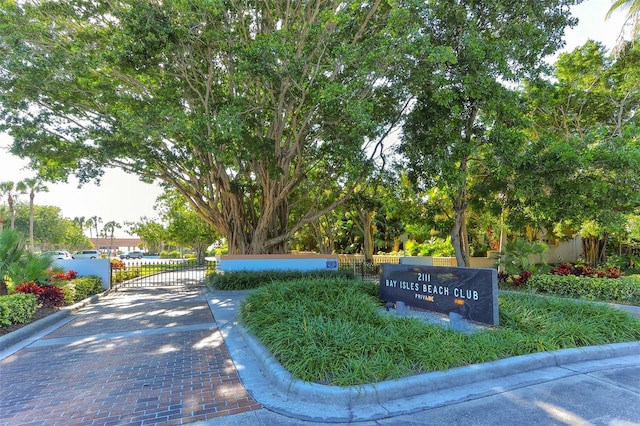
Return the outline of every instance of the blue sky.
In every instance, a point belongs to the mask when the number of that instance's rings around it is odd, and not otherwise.
[[[106,222],[113,220],[122,223],[126,221],[137,221],[141,216],[156,217],[153,207],[156,198],[162,191],[156,186],[142,183],[134,176],[126,174],[118,170],[111,170],[106,173],[100,186],[89,184],[77,189],[77,181],[71,177],[68,184],[48,184],[49,192],[36,194],[35,203],[41,205],[54,205],[60,207],[63,215],[69,218],[99,216]],[[588,0],[573,8],[573,14],[581,20],[576,28],[567,30],[565,34],[566,50],[570,50],[583,44],[590,38],[602,42],[609,47],[613,47],[620,34],[625,16],[620,12],[616,13],[606,22],[604,18],[611,4],[611,0]],[[22,169],[27,163],[9,154],[3,148],[9,144],[8,136],[0,134],[0,182],[9,180],[16,182],[28,177],[33,177],[33,173]],[[28,201],[25,196],[22,201]],[[126,235],[121,231],[120,236]]]

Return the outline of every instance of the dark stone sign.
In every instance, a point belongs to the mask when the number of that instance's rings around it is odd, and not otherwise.
[[[380,297],[386,302],[394,302],[402,301],[408,306],[448,314],[453,312],[459,314],[465,319],[491,325],[498,325],[498,294],[497,273],[496,269],[446,267],[402,264],[383,264],[383,271],[380,281]]]

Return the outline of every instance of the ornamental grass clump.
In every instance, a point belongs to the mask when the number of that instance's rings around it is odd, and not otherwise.
[[[380,315],[383,303],[372,295],[371,286],[355,280],[325,279],[300,279],[295,281],[273,282],[251,292],[241,307],[240,316],[243,323],[292,375],[305,381],[342,386],[360,385],[532,353],[581,346],[640,340],[640,321],[627,313],[603,305],[520,293],[499,295],[500,326],[469,334],[427,324],[415,318]]]

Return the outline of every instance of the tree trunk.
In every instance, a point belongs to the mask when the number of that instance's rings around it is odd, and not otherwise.
[[[206,254],[206,250],[208,246],[208,244],[203,242],[196,242],[193,247],[195,252],[197,264],[200,265],[204,265],[205,261]]]
[[[586,237],[582,238],[582,242],[583,254],[586,262],[590,265],[595,266],[606,261],[606,251],[605,251],[608,235],[605,234],[603,237],[593,236]]]
[[[8,295],[8,288],[6,283],[3,278],[2,280],[0,277],[0,296],[3,296]]]
[[[34,199],[35,195],[33,191],[32,190],[30,194],[29,217],[29,232],[30,244],[29,248],[32,253],[34,252]]]
[[[458,193],[454,202],[454,224],[451,233],[451,242],[455,252],[457,266],[462,267],[469,267],[468,243],[466,233],[466,209],[468,204],[467,199],[467,193],[466,186],[463,185],[458,191]]]
[[[373,256],[375,248],[374,245],[374,237],[373,220],[374,212],[365,212],[361,219],[363,220],[363,253],[365,258],[365,262],[369,263],[373,263]]]
[[[10,212],[10,229],[15,229],[15,215],[14,200],[11,194],[9,194],[8,199],[8,204]]]

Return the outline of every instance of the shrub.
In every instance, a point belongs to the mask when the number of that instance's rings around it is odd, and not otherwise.
[[[76,291],[74,281],[65,281],[54,284],[61,288],[64,292],[64,296],[63,305],[69,305],[73,304],[76,300]]]
[[[168,259],[178,259],[182,258],[182,254],[180,252],[176,251],[166,252],[168,251],[161,251],[159,255],[161,257],[159,258]]]
[[[68,281],[73,279],[77,277],[78,275],[76,271],[70,270],[66,272],[55,272],[51,270],[49,270],[50,279],[52,282],[63,281]]]
[[[138,270],[115,270],[112,275],[112,280],[114,283],[118,283],[124,281],[140,276],[140,271]]]
[[[120,270],[125,268],[125,262],[119,259],[113,259],[109,262],[111,263],[111,268],[115,270]]]
[[[77,278],[71,283],[75,286],[75,291],[74,302],[78,302],[85,299],[90,296],[103,292],[102,284],[102,280],[97,276],[85,276],[83,277]]]
[[[551,274],[558,275],[568,275],[604,278],[619,278],[623,275],[618,268],[610,266],[602,268],[596,268],[590,265],[578,264],[574,265],[564,262],[550,270]]]
[[[41,288],[40,286],[33,282],[25,282],[17,285],[15,289],[17,293],[29,294],[33,294],[37,296],[41,293]]]
[[[519,287],[525,285],[528,281],[532,275],[530,271],[521,271],[519,274],[511,275],[505,272],[500,272],[498,275],[498,282],[508,287],[512,286],[515,287]]]
[[[62,288],[55,285],[46,285],[41,287],[41,292],[39,295],[39,300],[44,307],[58,307],[64,305],[65,292]]]
[[[300,279],[331,278],[353,279],[354,276],[352,272],[319,270],[315,271],[292,271],[270,270],[268,271],[249,271],[227,272],[223,274],[212,274],[209,278],[208,284],[210,288],[220,290],[239,290],[254,289],[275,281],[288,281]]]
[[[538,261],[545,266],[544,254],[548,249],[547,244],[540,242],[530,242],[522,238],[519,238],[514,241],[511,241],[506,244],[505,252],[501,254],[500,262],[504,267],[505,271],[511,275],[519,274],[522,271],[534,272],[540,267],[534,262]]]
[[[538,292],[561,296],[574,298],[636,305],[640,304],[640,281],[638,277],[623,277],[615,279],[605,278],[596,278],[584,276],[568,275],[553,275],[545,274],[531,277],[527,284],[527,287]]]
[[[25,323],[34,319],[38,304],[37,297],[35,294],[27,293],[19,293],[7,296],[0,296],[0,328],[15,324]]]

